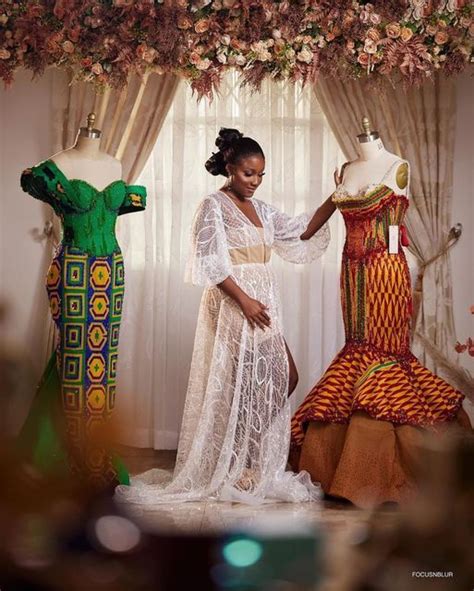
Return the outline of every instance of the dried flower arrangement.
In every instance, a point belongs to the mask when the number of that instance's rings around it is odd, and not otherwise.
[[[132,73],[142,75],[148,71],[175,73],[188,79],[198,95],[212,97],[226,69],[232,67],[241,70],[243,82],[257,89],[265,77],[303,82],[315,81],[319,72],[341,78],[396,76],[407,85],[421,83],[438,69],[452,75],[460,72],[472,61],[474,28],[472,5],[466,0],[375,0],[371,2],[346,0],[67,0],[0,0],[0,78],[7,83],[12,82],[16,69],[25,68],[40,76],[47,67],[73,68],[76,80],[88,80],[99,86],[122,87]]]

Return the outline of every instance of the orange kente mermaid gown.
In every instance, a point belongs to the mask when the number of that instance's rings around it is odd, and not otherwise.
[[[409,199],[396,193],[383,183],[360,196],[352,196],[338,189],[332,199],[345,218],[346,241],[343,253],[340,285],[346,342],[321,379],[307,396],[294,415],[292,423],[292,447],[290,457],[294,469],[309,471],[313,479],[320,482],[326,494],[347,499],[360,506],[408,500],[416,490],[415,478],[420,439],[425,428],[438,429],[454,421],[469,426],[469,420],[461,407],[463,395],[420,364],[409,348],[412,302],[409,269],[401,245],[398,254],[388,254],[389,225],[402,225]]]

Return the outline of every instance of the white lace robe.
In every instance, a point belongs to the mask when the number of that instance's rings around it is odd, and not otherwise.
[[[320,488],[312,484],[307,473],[295,474],[286,470],[290,438],[290,406],[288,398],[288,360],[282,332],[280,299],[276,280],[270,264],[266,262],[270,249],[288,261],[296,263],[312,262],[324,252],[329,242],[329,230],[326,224],[311,240],[301,242],[300,237],[312,216],[305,214],[292,218],[270,205],[256,199],[252,201],[263,226],[262,230],[254,226],[226,194],[217,192],[202,200],[194,219],[191,241],[191,250],[186,272],[186,280],[204,287],[195,337],[195,342],[175,470],[172,481],[165,484],[156,469],[132,480],[132,487],[119,486],[116,497],[143,504],[149,504],[208,499],[257,503],[272,500],[296,502],[317,499],[320,495]],[[216,286],[230,275],[247,295],[267,305],[272,328],[252,328],[233,299]]]

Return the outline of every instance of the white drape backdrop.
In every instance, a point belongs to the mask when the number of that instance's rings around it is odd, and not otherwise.
[[[185,396],[201,290],[183,282],[191,221],[197,205],[202,198],[223,184],[223,177],[213,177],[205,171],[204,162],[215,148],[214,142],[220,127],[235,127],[260,142],[266,155],[266,176],[256,196],[292,215],[315,209],[334,189],[332,177],[335,167],[343,162],[343,156],[311,89],[266,82],[261,93],[252,95],[239,87],[234,73],[229,75],[220,95],[211,105],[204,101],[198,104],[185,82],[180,84],[152,154],[137,182],[148,188],[148,205],[145,213],[126,216],[120,219],[119,236],[126,262],[126,295],[120,341],[117,412],[124,420],[126,430],[122,432],[122,442],[129,445],[162,449],[176,449]],[[299,385],[292,397],[294,407],[300,402],[343,344],[343,329],[339,298],[339,266],[344,237],[343,221],[337,212],[331,221],[332,242],[323,258],[312,265],[300,266],[284,263],[274,254],[271,261],[278,271],[282,294],[285,336],[296,362],[300,377]]]

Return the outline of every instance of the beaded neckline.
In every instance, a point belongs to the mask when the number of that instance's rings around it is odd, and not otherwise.
[[[65,174],[53,160],[49,159],[45,163],[52,164],[62,177],[69,183],[79,183],[87,186],[94,190],[96,193],[100,194],[104,193],[116,184],[122,184],[126,185],[125,181],[121,179],[116,179],[118,180],[113,181],[100,190],[96,187],[87,181],[82,179],[72,178],[68,178]]]
[[[383,188],[387,189],[389,192],[395,194],[395,191],[390,187],[384,183],[380,183],[370,184],[366,186],[363,190],[356,194],[349,193],[342,183],[339,184],[334,193],[338,198],[341,193],[341,199],[361,200],[366,198],[380,189]],[[399,196],[404,197],[404,194]]]

